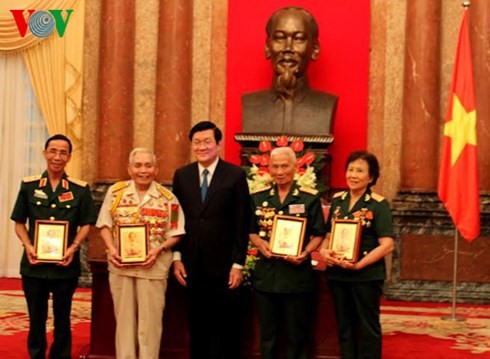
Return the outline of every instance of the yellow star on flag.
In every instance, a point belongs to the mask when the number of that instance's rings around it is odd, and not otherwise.
[[[473,145],[477,145],[476,124],[476,110],[467,112],[459,100],[456,94],[454,94],[452,110],[452,120],[445,123],[444,130],[444,135],[450,137],[451,137],[451,165],[454,165],[459,156],[463,150],[466,144]]]

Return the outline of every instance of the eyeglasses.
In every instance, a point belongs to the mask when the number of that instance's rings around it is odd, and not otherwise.
[[[210,147],[215,142],[211,140],[211,139],[207,139],[203,141],[193,141],[192,144],[193,147],[198,148],[202,146],[206,147]]]
[[[59,155],[59,157],[63,159],[67,159],[70,155],[71,154],[66,151],[62,151],[64,150],[59,151],[55,149],[51,149],[46,151],[49,157],[57,157],[55,156]]]

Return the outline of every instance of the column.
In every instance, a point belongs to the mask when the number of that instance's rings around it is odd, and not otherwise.
[[[440,111],[439,106],[440,91],[439,78],[440,51],[439,46],[440,39],[441,5],[440,1],[412,0],[407,2],[406,46],[405,53],[402,138],[403,137],[401,164],[401,190],[435,190],[437,186],[438,167]]]
[[[189,144],[188,135],[191,117],[192,65],[192,1],[184,0],[160,0],[160,13],[158,31],[158,48],[155,115],[155,152],[160,160],[159,181],[166,183],[171,182],[175,169],[186,163],[189,158]]]
[[[490,155],[490,143],[489,139],[490,135],[490,103],[488,100],[490,96],[490,57],[488,55],[490,51],[490,1],[472,1],[469,11],[469,19],[474,75],[476,104],[477,110],[477,132],[479,175],[479,187],[482,192],[490,192]]]
[[[102,4],[101,17],[101,24],[99,88],[99,131],[98,144],[99,148],[98,163],[98,181],[114,181],[127,178],[128,176],[126,167],[129,153],[132,147],[133,117],[133,85],[134,79],[135,9],[134,0],[122,0],[114,1],[104,0]]]

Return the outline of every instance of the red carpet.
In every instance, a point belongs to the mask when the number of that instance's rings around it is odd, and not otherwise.
[[[457,315],[466,318],[464,322],[454,322],[442,320],[442,316],[449,315],[451,311],[448,304],[402,302],[384,301],[382,307],[383,345],[383,359],[404,359],[408,358],[423,359],[457,359],[490,358],[490,305],[468,305],[460,304],[457,308]],[[28,320],[26,312],[26,306],[19,279],[0,279],[0,359],[23,359],[28,358],[26,347]],[[73,358],[80,358],[88,353],[90,337],[90,307],[91,293],[90,289],[78,289],[75,295],[72,315],[73,337]],[[52,320],[50,315],[48,327],[49,332],[48,341],[52,341]]]
[[[27,310],[20,279],[8,279],[2,278],[0,282],[0,359],[22,359],[29,358],[26,345],[27,341],[28,321]],[[88,353],[90,338],[90,311],[91,293],[90,289],[80,288],[75,293],[72,312],[72,331],[73,335],[72,342],[72,357],[77,358]],[[52,341],[52,315],[50,306],[48,322],[48,346]]]
[[[449,304],[443,303],[421,303],[385,301],[382,306],[383,352],[383,358],[393,359],[412,358],[442,358],[446,359],[475,358],[490,358],[490,305],[478,305],[459,304],[456,309],[456,317],[464,317],[465,321],[458,322],[443,320],[442,317],[451,315],[451,308]]]

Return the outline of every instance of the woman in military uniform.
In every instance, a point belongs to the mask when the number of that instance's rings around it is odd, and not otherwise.
[[[365,151],[356,151],[350,154],[346,162],[346,179],[349,190],[337,193],[333,196],[330,213],[327,222],[327,235],[322,244],[320,252],[327,264],[326,272],[332,292],[339,333],[339,340],[342,358],[346,359],[367,358],[381,358],[381,346],[380,301],[385,275],[385,264],[384,257],[394,250],[393,232],[390,209],[387,201],[380,195],[371,191],[371,186],[375,185],[379,175],[379,165],[375,156]],[[332,224],[335,219],[358,219],[362,225],[359,254],[358,261],[354,263],[344,260],[341,255],[329,249],[329,243]]]
[[[250,240],[259,250],[259,259],[256,263],[253,280],[253,284],[256,294],[260,325],[261,359],[274,359],[279,358],[278,341],[281,325],[285,323],[287,359],[308,359],[311,325],[313,316],[316,281],[311,264],[310,253],[319,246],[325,233],[324,220],[318,191],[308,188],[299,187],[293,179],[297,170],[296,155],[290,147],[278,147],[271,152],[269,170],[275,184],[252,194],[252,206],[254,214],[252,218]],[[277,257],[272,255],[269,243],[274,216],[278,214],[307,218],[303,247],[301,253],[297,256]]]
[[[162,331],[162,321],[168,275],[172,260],[171,248],[179,241],[184,233],[184,216],[177,198],[168,190],[154,181],[157,171],[156,157],[150,150],[143,148],[136,148],[130,153],[128,170],[131,180],[118,182],[109,188],[104,201],[96,224],[106,245],[109,268],[109,282],[114,304],[116,323],[116,358],[158,358]],[[150,229],[148,254],[145,261],[140,265],[122,267],[121,258],[118,254],[115,229],[118,224],[132,224],[143,223],[149,224]]]

